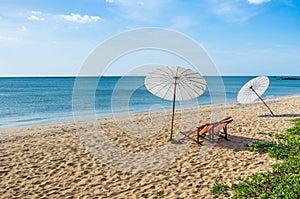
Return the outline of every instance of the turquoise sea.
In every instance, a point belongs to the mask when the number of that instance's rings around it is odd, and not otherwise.
[[[5,128],[26,125],[38,124],[73,120],[72,103],[75,77],[18,77],[12,78],[8,77],[4,77],[0,79],[0,128]],[[96,117],[101,117],[128,112],[132,113],[149,111],[160,109],[171,109],[172,105],[171,101],[164,100],[152,95],[143,84],[145,77],[101,77],[94,92],[95,101],[94,101]],[[270,79],[270,85],[268,89],[262,97],[268,98],[298,94],[300,94],[300,77],[288,77],[271,76]],[[236,102],[237,93],[246,82],[253,78],[252,76],[222,76],[226,97],[226,102]],[[196,100],[196,104],[209,104],[214,103],[208,90]],[[187,107],[195,105],[195,101],[193,103],[186,102],[183,104],[178,104],[178,106]],[[98,78],[89,77],[85,77],[86,81],[98,81]],[[215,77],[205,77],[208,83],[213,82]],[[86,87],[81,89],[89,90],[90,88]],[[82,92],[82,99],[84,99],[84,92]]]

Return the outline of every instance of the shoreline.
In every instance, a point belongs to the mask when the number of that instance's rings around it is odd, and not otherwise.
[[[214,198],[209,189],[217,182],[229,184],[257,172],[271,170],[270,165],[277,162],[266,154],[260,154],[249,151],[248,145],[255,141],[272,141],[273,138],[257,132],[280,133],[293,126],[289,120],[294,117],[283,116],[279,117],[257,117],[267,111],[262,103],[256,103],[245,105],[230,103],[224,106],[218,105],[206,105],[177,111],[175,118],[175,137],[179,135],[179,131],[190,130],[212,119],[213,107],[224,108],[226,116],[232,116],[233,122],[228,125],[228,132],[230,141],[220,140],[212,146],[206,140],[202,147],[192,143],[188,140],[183,140],[187,147],[182,154],[166,163],[160,161],[175,153],[177,148],[185,145],[169,144],[170,111],[165,115],[160,112],[154,113],[149,117],[148,113],[135,114],[130,117],[120,116],[117,122],[112,118],[104,118],[91,121],[67,122],[21,127],[6,129],[4,133],[0,135],[0,176],[1,180],[0,189],[0,198],[44,198],[70,198],[74,197],[93,198],[150,198],[154,199],[163,198]],[[119,157],[103,144],[103,140],[98,138],[100,130],[111,144],[135,155],[142,154],[153,154],[154,159],[141,157],[144,170],[140,172],[129,172],[130,165],[135,163],[129,157],[125,156],[125,167],[117,167],[124,162],[108,161]],[[300,95],[294,95],[270,100],[265,100],[276,114],[300,115]],[[97,156],[95,147],[99,146],[108,158]],[[170,146],[174,146],[170,150],[160,156],[154,155]]]
[[[49,120],[54,120],[50,122],[35,123],[27,125],[14,125],[7,127],[0,127],[0,134],[1,136],[1,131],[5,131],[5,130],[18,128],[27,127],[32,127],[42,125],[51,125],[62,123],[70,123],[74,122],[74,115],[73,113],[72,120],[67,119],[67,120],[60,121],[53,118],[49,118]],[[164,110],[154,111],[150,112],[144,111],[132,113],[123,113],[125,112],[114,114],[116,115],[106,115],[98,117],[95,118],[98,120],[99,120],[107,118],[120,118],[125,117],[129,115],[137,115],[141,114],[142,115],[147,113],[151,113],[155,114],[161,112],[169,112],[172,110],[170,109],[166,109]],[[207,107],[212,107],[223,106],[238,105],[242,105],[237,102],[224,102],[226,103],[218,104],[200,104],[196,106],[182,108],[180,109],[176,109],[176,111],[182,111],[196,108]],[[283,98],[287,98],[300,96],[300,94],[293,94],[295,95],[278,96],[270,98],[265,98],[264,101],[273,103],[271,102],[273,101],[280,100]],[[258,103],[261,103],[261,101],[256,101],[248,104],[244,104],[241,106],[247,106]],[[86,119],[82,119],[84,120],[95,119],[91,117],[92,118]]]

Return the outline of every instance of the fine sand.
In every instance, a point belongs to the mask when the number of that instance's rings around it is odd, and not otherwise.
[[[238,181],[238,179],[260,171],[267,171],[275,161],[266,154],[250,153],[248,145],[255,141],[269,141],[274,138],[256,132],[281,133],[293,125],[289,119],[300,116],[300,95],[270,99],[266,101],[278,117],[257,117],[269,112],[262,103],[243,105],[232,103],[224,105],[202,106],[176,111],[174,134],[174,139],[177,140],[181,138],[179,131],[191,130],[202,124],[218,120],[231,115],[234,121],[228,125],[229,141],[221,139],[215,143],[205,140],[202,146],[197,145],[188,140],[170,144],[169,140],[170,132],[170,112],[145,113],[85,121],[59,123],[1,130],[0,135],[0,198],[125,198],[214,198],[209,189],[217,182],[230,184]]]

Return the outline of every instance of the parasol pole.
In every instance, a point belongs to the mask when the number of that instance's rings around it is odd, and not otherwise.
[[[250,88],[257,96],[264,104],[269,110],[270,111],[272,116],[274,116],[274,114],[270,108],[264,101],[257,93],[253,88],[252,85]]]
[[[174,122],[175,107],[176,95],[176,89],[177,81],[178,77],[176,75],[174,78],[175,81],[174,84],[173,100],[173,105],[172,116],[171,131],[170,137],[170,141],[172,141],[173,130]]]

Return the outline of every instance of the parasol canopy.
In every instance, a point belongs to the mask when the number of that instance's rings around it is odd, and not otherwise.
[[[145,86],[152,94],[164,99],[173,101],[173,108],[172,119],[170,140],[172,140],[173,128],[174,123],[174,119],[175,101],[179,101],[188,100],[195,98],[201,95],[205,92],[206,88],[206,82],[204,78],[198,73],[190,69],[179,67],[163,67],[157,69],[153,71],[148,74],[145,80]]]
[[[237,101],[242,104],[245,104],[250,103],[258,99],[262,101],[267,108],[268,108],[272,115],[273,117],[274,115],[272,111],[269,107],[264,101],[261,97],[261,96],[267,89],[269,85],[269,78],[264,76],[260,76],[255,78],[254,78],[247,82],[240,90],[237,97]]]

